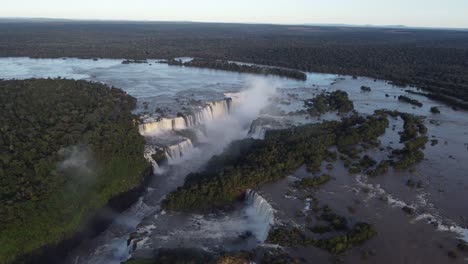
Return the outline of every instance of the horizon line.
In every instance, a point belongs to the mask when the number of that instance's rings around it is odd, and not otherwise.
[[[290,26],[312,26],[335,27],[345,27],[368,28],[383,28],[406,29],[429,29],[452,30],[468,30],[468,27],[456,27],[412,26],[396,24],[392,25],[372,24],[358,24],[336,23],[315,23],[311,22],[299,23],[284,23],[262,22],[237,22],[215,21],[204,21],[182,20],[147,20],[125,19],[110,19],[88,18],[62,18],[40,17],[4,17],[0,16],[0,20],[33,20],[38,21],[42,20],[45,22],[50,21],[75,22],[122,22],[157,23],[189,23],[212,24],[231,24],[254,25],[267,25]],[[35,21],[26,21],[30,23]]]

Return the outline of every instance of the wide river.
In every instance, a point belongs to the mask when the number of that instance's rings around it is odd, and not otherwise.
[[[406,88],[394,87],[385,81],[328,74],[307,73],[308,80],[304,82],[290,79],[166,65],[153,60],[146,64],[122,64],[122,60],[108,59],[91,60],[67,58],[61,59],[0,58],[0,79],[57,78],[80,79],[101,82],[120,88],[138,99],[137,113],[141,113],[144,118],[151,118],[155,108],[163,108],[172,116],[192,102],[212,102],[231,95],[244,99],[235,102],[233,111],[224,116],[207,121],[204,143],[198,146],[187,141],[177,142],[177,156],[169,166],[158,169],[150,187],[137,203],[124,213],[116,216],[113,224],[103,233],[90,241],[86,241],[69,256],[68,263],[118,263],[127,259],[132,250],[126,245],[130,234],[136,231],[145,232],[134,253],[142,256],[157,247],[197,246],[210,250],[224,250],[251,249],[262,245],[268,223],[257,212],[254,204],[237,204],[234,211],[219,215],[187,215],[171,214],[160,210],[159,204],[164,195],[182,184],[187,174],[200,168],[210,157],[221,152],[229,142],[249,136],[251,122],[260,116],[279,116],[284,126],[319,121],[305,116],[289,116],[278,114],[303,109],[302,101],[324,91],[345,90],[359,113],[370,114],[377,109],[397,110],[424,116],[430,139],[438,139],[438,144],[425,146],[425,159],[412,170],[405,172],[393,171],[373,179],[360,175],[350,176],[340,160],[334,163],[331,172],[335,179],[320,190],[317,197],[340,214],[371,223],[376,226],[378,236],[365,244],[365,249],[375,253],[369,261],[362,260],[362,249],[353,249],[343,258],[348,263],[464,263],[468,261],[462,257],[450,261],[446,253],[455,248],[457,238],[468,240],[468,116],[468,112],[455,109],[424,97],[405,93]],[[295,175],[257,190],[274,209],[276,221],[303,225],[303,221],[296,217],[298,211],[309,210],[310,204],[289,193],[290,180],[308,175],[301,168]],[[402,126],[402,120],[398,118],[390,121],[390,127],[380,139],[383,147],[400,148],[398,131]],[[318,249],[310,251],[299,248],[290,253],[304,258],[308,262],[329,262],[329,255]],[[424,103],[424,107],[415,107],[399,101],[395,98],[403,93]],[[158,140],[167,140],[168,134],[147,135],[148,146],[158,145]],[[405,186],[408,179],[422,181],[424,188],[412,189]],[[253,233],[254,239],[246,239],[241,243],[235,239],[246,232]],[[417,212],[413,215],[407,215],[400,209],[409,205]],[[441,113],[436,115],[429,113],[432,106],[440,107]],[[363,85],[371,87],[373,91],[365,93],[360,90]],[[177,141],[181,137],[172,135],[167,142]],[[276,98],[277,105],[272,106],[271,101],[264,98]],[[371,153],[378,161],[383,153]],[[322,118],[337,118],[334,114]],[[221,243],[226,247],[219,249]]]

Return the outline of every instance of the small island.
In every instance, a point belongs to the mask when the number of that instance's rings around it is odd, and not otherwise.
[[[243,64],[221,60],[203,59],[199,58],[195,58],[191,60],[184,62],[180,60],[174,59],[170,59],[164,62],[170,65],[191,67],[213,69],[220,70],[243,73],[259,74],[264,75],[271,75],[295,79],[302,81],[307,80],[307,75],[303,72],[296,70],[276,67],[255,65],[247,64]]]

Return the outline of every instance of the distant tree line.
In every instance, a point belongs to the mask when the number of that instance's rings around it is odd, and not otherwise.
[[[397,86],[413,85],[421,88],[428,93],[429,97],[459,108],[468,108],[468,31],[407,29],[401,30],[369,28],[309,27],[305,26],[253,25],[194,23],[136,23],[76,22],[12,23],[0,23],[0,56],[63,57],[98,58],[121,58],[140,59],[155,58],[168,59],[184,56],[227,61],[238,61],[290,68],[302,71],[332,73],[371,77],[388,80]]]
[[[189,67],[204,68],[222,70],[235,72],[256,74],[267,75],[271,75],[290,78],[304,81],[307,80],[307,75],[301,71],[283,68],[262,66],[256,65],[248,65],[232,62],[221,60],[206,59],[194,58],[195,59],[185,62],[174,59],[166,60],[169,65],[185,66]]]

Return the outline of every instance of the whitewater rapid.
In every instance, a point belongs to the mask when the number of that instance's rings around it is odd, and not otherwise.
[[[210,121],[212,121],[223,117],[229,114],[231,110],[232,98],[226,98],[223,100],[211,102],[207,102],[204,107],[201,107],[186,115],[176,117],[172,118],[162,118],[155,121],[145,122],[139,126],[139,130],[141,135],[145,136],[149,136],[161,134],[163,132],[174,130],[179,130],[191,128],[205,124]]]
[[[275,93],[275,87],[256,81],[246,89],[238,93],[226,93],[224,99],[207,102],[183,115],[161,118],[150,116],[139,125],[139,131],[145,137],[146,143],[144,157],[152,164],[155,175],[150,187],[137,204],[122,214],[117,216],[116,220],[103,234],[81,246],[70,255],[69,263],[119,263],[133,256],[149,256],[153,250],[163,247],[179,247],[178,245],[192,246],[209,250],[223,250],[219,245],[229,249],[238,250],[254,248],[266,239],[270,225],[274,222],[272,209],[265,200],[251,191],[246,194],[246,202],[233,212],[213,215],[188,215],[161,211],[160,203],[167,194],[183,184],[186,175],[201,168],[213,156],[221,153],[230,142],[248,137],[250,125],[259,115],[262,109],[269,104],[269,97]],[[160,164],[153,158],[164,159]]]

